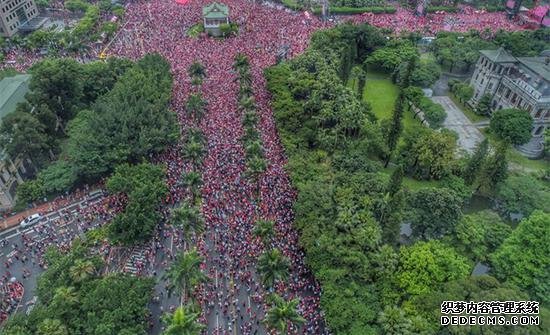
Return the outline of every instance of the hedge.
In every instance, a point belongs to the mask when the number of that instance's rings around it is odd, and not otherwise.
[[[456,7],[442,6],[430,6],[425,10],[429,13],[437,12],[438,11],[442,11],[447,12],[454,13],[458,11],[458,8]]]
[[[328,13],[338,15],[352,15],[365,13],[370,12],[376,14],[380,14],[385,13],[392,14],[396,12],[396,8],[391,6],[383,7],[335,7],[331,6]],[[320,15],[322,12],[322,8],[318,7],[313,10],[314,15]]]
[[[296,2],[297,1],[291,0],[281,0],[282,4],[286,7],[292,10],[300,10],[304,7]]]

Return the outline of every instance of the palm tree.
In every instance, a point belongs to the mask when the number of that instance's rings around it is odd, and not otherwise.
[[[164,276],[164,278],[169,280],[169,284],[168,291],[170,296],[174,291],[183,296],[179,304],[182,306],[187,297],[191,295],[195,287],[201,283],[206,281],[207,277],[200,269],[200,265],[202,261],[202,257],[198,253],[196,249],[192,249],[179,255],[174,262],[168,269]]]
[[[55,311],[55,314],[65,320],[72,313],[79,302],[79,298],[77,292],[74,287],[66,287],[62,286],[62,287],[57,288],[51,302],[50,306],[53,311]]]
[[[252,96],[244,96],[244,97],[240,99],[239,103],[242,108],[247,112],[254,111],[256,106],[255,103],[255,98]]]
[[[258,116],[254,110],[250,111],[246,111],[244,114],[243,121],[243,125],[245,128],[248,127],[253,127],[257,124],[259,119]]]
[[[189,205],[188,203],[184,202],[181,207],[178,208],[173,211],[172,222],[175,226],[178,226],[182,228],[184,235],[184,242],[189,240],[190,234],[192,232],[195,234],[201,234],[204,230],[204,221],[200,212],[198,208],[194,206]]]
[[[93,263],[89,260],[85,260],[79,259],[75,263],[69,270],[70,275],[72,280],[78,283],[80,283],[91,277],[96,273],[96,269]]]
[[[204,136],[200,128],[189,128],[188,130],[187,141],[190,142],[196,142],[202,144],[204,144],[205,141]]]
[[[201,121],[200,120],[204,114],[206,103],[206,102],[202,97],[200,93],[195,93],[190,95],[186,103],[186,109],[189,114],[197,121]]]
[[[274,221],[270,220],[258,220],[255,225],[253,232],[254,235],[260,237],[264,243],[265,243],[270,240],[274,233]]]
[[[164,314],[163,320],[167,325],[166,329],[162,335],[200,335],[205,326],[197,321],[200,313],[196,313],[192,312],[190,307],[186,306],[179,306],[173,314]]]
[[[251,66],[250,65],[247,56],[241,53],[240,53],[235,56],[234,67],[234,68],[239,69],[243,68]]]
[[[200,162],[202,158],[203,154],[203,144],[194,141],[190,141],[184,146],[183,151],[183,155],[185,158],[190,160],[193,164],[198,165]]]
[[[190,171],[192,172],[184,172],[182,175],[182,183],[184,186],[189,188],[192,194],[193,198],[193,203],[195,203],[195,199],[197,198],[202,182],[201,174],[195,171]]]
[[[203,81],[202,80],[205,76],[206,75],[204,66],[200,63],[198,61],[194,61],[190,66],[188,70],[189,75],[194,79],[199,79],[199,81]]]
[[[297,312],[298,299],[294,299],[289,301],[286,301],[281,297],[277,295],[272,295],[270,299],[273,301],[273,305],[266,315],[264,322],[271,328],[275,329],[281,334],[287,334],[288,326],[290,324],[297,326],[304,324],[306,320]]]
[[[264,172],[267,168],[265,160],[260,155],[256,155],[249,159],[249,160],[247,164],[248,166],[248,173],[252,178],[255,182],[256,181],[260,174]]]
[[[68,334],[68,332],[66,326],[62,324],[60,320],[56,319],[45,318],[38,326],[37,333],[37,335],[64,335]]]
[[[274,249],[265,252],[258,258],[258,270],[262,277],[262,283],[270,289],[274,286],[276,281],[280,280],[284,280],[288,279],[289,275],[289,271],[290,263],[287,257],[284,256],[279,249]]]
[[[259,139],[248,144],[245,149],[246,151],[246,155],[249,157],[261,156],[263,152],[263,148],[261,142],[260,143]]]

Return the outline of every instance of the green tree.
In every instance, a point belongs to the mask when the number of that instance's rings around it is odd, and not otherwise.
[[[95,265],[91,261],[87,260],[77,260],[74,265],[70,269],[70,275],[73,281],[77,283],[80,283],[86,280],[95,275],[96,271]]]
[[[290,262],[287,257],[282,254],[280,250],[276,249],[272,249],[272,250],[264,252],[258,259],[258,270],[262,277],[262,283],[266,286],[270,288],[274,286],[277,281],[281,280],[285,280],[289,277],[289,272]]]
[[[518,145],[527,143],[531,138],[531,132],[533,124],[533,119],[529,113],[525,111],[517,109],[504,109],[493,112],[490,123],[490,130],[503,140],[508,141],[513,144]]]
[[[465,278],[469,275],[471,268],[468,264],[467,259],[457,254],[453,248],[447,246],[436,240],[431,240],[426,242],[420,241],[409,247],[402,247],[400,251],[400,263],[396,274],[396,278],[398,285],[406,294],[413,295],[425,294],[430,292],[440,284],[452,280]]]
[[[481,115],[488,116],[491,114],[491,110],[492,96],[488,94],[484,94],[480,99],[475,107],[474,111],[478,114]]]
[[[184,201],[180,207],[174,209],[172,218],[170,222],[174,225],[182,228],[184,236],[184,242],[189,242],[190,234],[201,234],[204,230],[204,220],[200,212],[199,208],[191,205]]]
[[[512,213],[520,213],[525,216],[529,216],[534,210],[539,209],[550,213],[550,189],[543,180],[540,180],[530,175],[516,175],[512,175],[499,185],[496,195],[499,205],[503,212],[508,215]]]
[[[200,188],[202,184],[202,180],[201,175],[199,172],[193,171],[189,171],[191,172],[184,172],[182,175],[182,184],[190,190],[192,195],[192,202],[195,203],[197,198],[200,197]]]
[[[69,334],[66,327],[62,324],[60,320],[54,319],[45,319],[39,324],[38,329],[37,335],[67,335]]]
[[[203,154],[204,156],[204,151],[203,144],[192,140],[186,143],[183,149],[183,156],[187,159],[188,159],[196,166],[198,166],[202,160]]]
[[[169,282],[169,293],[175,292],[181,295],[180,306],[184,304],[197,286],[207,280],[207,276],[201,271],[200,266],[203,260],[196,249],[192,249],[177,256],[173,264],[169,267],[164,276]]]
[[[472,156],[468,160],[462,174],[466,185],[472,185],[480,171],[487,157],[489,146],[488,139],[485,139],[477,145],[475,150]]]
[[[166,329],[164,330],[163,335],[200,335],[205,326],[198,321],[199,313],[192,312],[190,307],[186,306],[181,306],[175,309],[174,314],[166,314],[163,319],[166,325]]]
[[[297,312],[298,299],[294,299],[289,301],[286,301],[281,297],[277,295],[273,295],[269,298],[272,300],[272,307],[267,312],[264,321],[270,328],[277,330],[279,334],[286,334],[290,324],[291,326],[299,326],[307,321]]]
[[[508,165],[507,158],[508,144],[503,142],[498,144],[493,154],[489,156],[483,165],[478,180],[478,185],[477,190],[483,192],[481,193],[489,194],[493,193],[498,184],[504,181],[508,175]]]
[[[411,329],[411,322],[406,316],[402,309],[395,307],[387,307],[380,313],[377,321],[381,324],[384,334],[393,335],[407,335],[412,334]]]
[[[189,76],[193,79],[199,80],[198,83],[199,83],[203,80],[206,75],[206,72],[204,67],[200,62],[196,61],[194,61],[190,66],[188,70]]]
[[[452,233],[461,216],[461,199],[453,192],[445,188],[424,188],[419,190],[413,195],[410,205],[414,212],[412,226],[414,235],[426,239],[435,238]]]
[[[275,222],[271,220],[257,220],[254,227],[253,234],[258,237],[260,237],[264,243],[264,244],[268,244],[269,240],[270,241],[274,234],[274,226]]]
[[[36,119],[33,115],[22,110],[18,107],[16,111],[3,117],[0,127],[0,145],[6,152],[11,159],[15,159],[19,154],[26,158],[32,158],[35,164],[41,165],[48,157],[45,153],[51,149],[52,139],[47,135],[45,126]]]
[[[201,94],[199,93],[192,93],[188,98],[186,104],[186,111],[194,118],[196,122],[199,122],[202,118],[204,114],[206,105],[206,101],[203,99]]]
[[[512,230],[509,225],[505,224],[496,213],[489,210],[486,210],[463,216],[457,225],[455,230],[456,232],[455,236],[458,243],[455,244],[456,248],[463,254],[467,255],[475,261],[483,261],[487,260],[488,255],[492,254],[510,234]]]
[[[391,73],[396,69],[399,64],[418,55],[418,49],[409,41],[395,40],[390,42],[385,46],[376,50],[368,56],[367,62]]]
[[[77,175],[75,169],[69,162],[62,160],[58,160],[39,173],[37,178],[40,179],[46,193],[51,194],[57,194],[70,191],[74,187],[77,180]]]
[[[49,109],[55,113],[56,119],[56,131],[63,132],[68,121],[74,116],[77,109],[80,104],[83,93],[82,68],[75,60],[68,58],[60,58],[58,59],[47,59],[32,66],[29,71],[32,75],[29,86],[30,91],[26,98],[31,104],[37,106],[43,104],[47,105]]]
[[[550,214],[537,210],[532,213],[530,217],[521,221],[517,227],[505,241],[500,246],[491,258],[495,275],[502,280],[512,283],[523,289],[527,290],[530,294],[544,304],[550,302],[550,288],[548,284],[550,281],[550,272],[547,270],[550,265],[550,220]]]
[[[153,233],[156,226],[161,219],[160,209],[161,205],[161,201],[168,192],[166,184],[164,180],[165,174],[163,167],[154,165],[147,163],[143,163],[133,166],[125,164],[117,167],[114,174],[108,179],[106,185],[110,193],[123,193],[127,195],[128,199],[128,203],[125,209],[114,218],[109,226],[109,237],[115,242],[126,244],[131,244],[148,239]]]

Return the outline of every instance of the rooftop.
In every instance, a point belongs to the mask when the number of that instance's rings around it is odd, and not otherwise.
[[[499,48],[495,50],[481,50],[480,52],[485,56],[491,60],[492,62],[501,63],[510,63],[517,62],[517,59],[509,53],[502,47]]]
[[[0,81],[0,121],[1,123],[1,118],[14,111],[18,103],[25,101],[25,95],[28,91],[28,83],[30,79],[30,75],[23,74],[5,78]]]
[[[518,57],[517,60],[523,65],[539,75],[547,81],[550,81],[550,67],[547,61],[547,57]]]
[[[220,3],[215,2],[203,7],[202,11],[203,17],[208,18],[214,19],[223,18],[227,18],[229,15],[229,9],[227,5]]]

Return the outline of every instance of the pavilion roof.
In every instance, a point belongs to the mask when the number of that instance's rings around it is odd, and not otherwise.
[[[214,2],[204,7],[203,7],[202,11],[203,17],[213,19],[223,18],[227,18],[229,15],[229,9],[227,5],[220,3]]]

